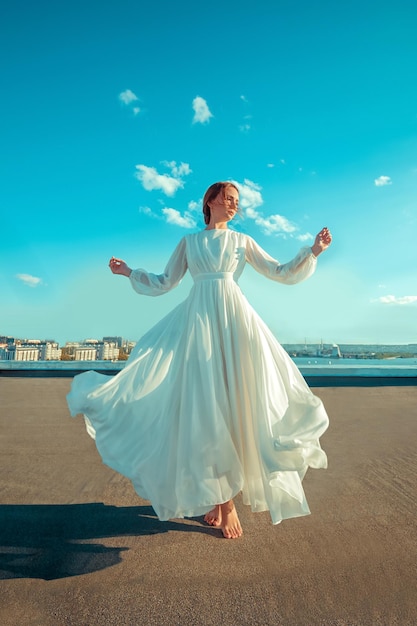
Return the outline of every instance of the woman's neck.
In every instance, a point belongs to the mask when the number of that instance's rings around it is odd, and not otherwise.
[[[228,228],[227,223],[228,222],[211,222],[206,226],[206,230],[219,229],[220,229],[224,230]]]

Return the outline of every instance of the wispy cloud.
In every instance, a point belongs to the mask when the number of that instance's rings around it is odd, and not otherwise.
[[[127,89],[119,94],[119,99],[123,104],[128,105],[132,103],[133,102],[138,101],[138,98],[134,92],[129,89]]]
[[[261,192],[261,186],[248,179],[244,179],[244,183],[240,183],[236,181],[231,181],[238,187],[239,193],[239,202],[242,209],[246,211],[255,209],[263,204],[263,200]]]
[[[33,288],[38,286],[42,284],[42,279],[28,274],[17,274],[16,277],[26,285]]]
[[[189,210],[186,210],[183,214],[176,209],[169,207],[162,208],[161,212],[157,212],[146,206],[139,207],[139,212],[153,219],[166,221],[167,223],[176,225],[186,229],[194,228],[197,223],[195,217],[195,212],[191,206],[194,203],[189,203]]]
[[[166,161],[162,163],[171,170],[171,176],[165,173],[161,174],[154,167],[150,167],[143,164],[136,165],[136,171],[135,176],[141,183],[145,190],[149,191],[156,190],[161,190],[166,196],[173,196],[179,188],[183,188],[184,184],[183,177],[191,173],[191,169],[189,164],[181,162],[178,166],[175,160],[168,162]]]
[[[254,217],[256,225],[260,226],[264,233],[269,235],[272,234],[292,234],[298,229],[296,225],[292,224],[288,219],[281,215],[277,214],[273,214],[273,215],[266,217],[259,215]]]
[[[138,96],[134,92],[128,89],[119,94],[118,98],[121,103],[125,106],[132,112],[135,117],[141,112],[141,108],[137,104],[139,100]]]
[[[166,174],[159,174],[155,168],[140,164],[135,166],[137,170],[135,177],[141,182],[144,189],[148,191],[157,190],[161,190],[166,196],[173,196],[179,188],[183,188],[183,181],[170,176]]]
[[[182,215],[177,209],[167,207],[162,209],[162,212],[166,219],[167,223],[174,224],[183,228],[193,228],[196,226],[196,222],[192,214],[187,211]]]
[[[193,200],[188,203],[188,209],[193,212],[194,212],[198,211],[201,207],[201,202],[199,203]]]
[[[263,204],[263,200],[261,192],[261,187],[256,183],[245,178],[243,183],[233,181],[239,189],[240,201],[240,205],[244,212],[244,217],[254,220],[255,224],[259,226],[266,235],[291,235],[297,231],[298,227],[283,216],[279,214],[274,214],[266,217],[257,209]]]
[[[188,175],[192,173],[192,171],[188,163],[181,162],[178,166],[176,161],[163,161],[162,164],[170,169],[173,176],[177,178]]]
[[[139,213],[141,213],[150,217],[157,219],[162,219],[161,216],[151,209],[150,207],[146,206],[140,206],[138,209]]]
[[[205,99],[197,95],[192,102],[192,107],[194,111],[193,123],[200,123],[204,124],[209,122],[210,118],[214,116],[209,109],[208,105]]]
[[[314,236],[310,233],[308,232],[306,233],[295,236],[297,237],[295,238],[301,242],[305,242],[310,241],[314,239]]]
[[[243,123],[239,125],[239,130],[244,133],[248,133],[251,129],[251,125],[250,120],[252,119],[252,115],[248,114],[243,116]]]
[[[390,177],[388,176],[382,175],[375,179],[374,182],[375,186],[379,186],[378,187],[382,186],[391,185],[392,183],[392,181]]]
[[[392,295],[386,295],[372,300],[372,302],[393,305],[409,305],[417,302],[417,295],[401,296],[400,297]]]

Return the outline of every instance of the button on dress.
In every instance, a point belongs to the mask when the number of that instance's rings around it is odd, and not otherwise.
[[[269,255],[249,236],[229,229],[212,229],[182,237],[161,276],[137,268],[130,276],[132,287],[141,295],[159,296],[174,288],[188,270],[195,281],[188,297],[139,339],[124,368],[114,377],[91,371],[75,376],[67,399],[72,416],[83,413],[89,434],[93,437],[104,463],[130,479],[137,493],[150,501],[160,520],[204,515],[215,505],[227,501],[242,492],[243,501],[255,512],[269,510],[274,525],[284,519],[310,514],[302,483],[307,468],[325,468],[328,460],[318,441],[328,426],[328,417],[320,399],[313,395],[295,364],[244,296],[237,281],[247,262],[263,276],[281,283],[294,284],[309,277],[315,270],[316,260],[310,248],[303,248],[291,262],[281,265]]]

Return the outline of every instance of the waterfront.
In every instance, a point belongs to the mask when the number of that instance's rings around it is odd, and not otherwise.
[[[309,366],[320,368],[331,366],[334,367],[367,367],[374,367],[390,369],[395,368],[410,367],[415,366],[417,369],[417,356],[408,358],[396,358],[394,357],[381,359],[375,358],[370,359],[362,358],[341,358],[321,357],[311,356],[309,357],[294,357],[293,359],[298,367]]]
[[[301,373],[310,387],[372,387],[395,386],[417,386],[417,358],[409,359],[335,359],[313,358],[293,358]],[[88,370],[92,370],[109,375],[115,375],[123,369],[126,363],[122,361],[99,361],[36,361],[32,362],[6,361],[0,361],[0,378],[70,378]]]
[[[388,372],[392,372],[415,368],[417,373],[417,356],[406,358],[388,358],[380,359],[374,358],[370,359],[364,358],[336,358],[312,356],[306,357],[291,357],[301,372],[305,369],[318,371],[332,369],[361,370],[365,371],[370,368]],[[63,370],[104,370],[119,371],[125,367],[126,361],[112,360],[96,360],[74,360],[68,361],[52,360],[48,361],[44,360],[30,361],[0,360],[0,371],[5,370]]]

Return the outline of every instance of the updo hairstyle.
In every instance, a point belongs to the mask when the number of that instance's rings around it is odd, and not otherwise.
[[[222,191],[224,196],[225,191],[228,187],[232,187],[239,192],[238,188],[233,183],[229,182],[216,182],[210,186],[207,190],[204,195],[203,202],[203,210],[204,220],[205,224],[209,224],[210,220],[211,214],[210,208],[208,203],[213,201],[217,196]]]

